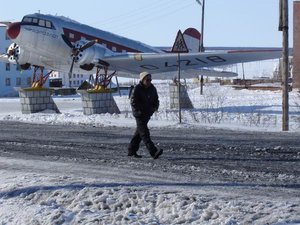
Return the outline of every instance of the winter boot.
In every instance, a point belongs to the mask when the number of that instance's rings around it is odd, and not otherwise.
[[[164,149],[160,149],[158,150],[157,150],[153,156],[153,159],[158,159],[161,154],[162,156],[163,150]]]

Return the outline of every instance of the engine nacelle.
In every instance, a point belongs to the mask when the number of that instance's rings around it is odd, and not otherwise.
[[[79,64],[80,65],[88,64],[92,64],[97,63],[100,58],[101,60],[104,56],[108,56],[113,54],[114,53],[102,45],[97,43],[92,46],[84,50],[79,52],[75,57],[75,62]],[[75,48],[80,49],[81,47],[82,46],[88,42],[88,41],[79,40],[75,45]]]

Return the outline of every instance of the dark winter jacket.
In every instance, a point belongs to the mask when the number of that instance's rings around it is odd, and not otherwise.
[[[151,84],[147,89],[141,82],[137,85],[136,85],[132,92],[131,97],[131,104],[132,110],[134,117],[151,117],[156,110],[158,110],[159,106],[159,101],[157,91],[153,84]]]

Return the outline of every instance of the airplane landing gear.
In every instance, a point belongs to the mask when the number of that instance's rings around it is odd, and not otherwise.
[[[95,77],[94,84],[94,88],[91,90],[94,92],[110,92],[110,88],[109,90],[108,86],[110,83],[113,76],[115,75],[116,71],[110,74],[108,74],[108,67],[97,67],[96,75]],[[101,69],[105,70],[104,71],[104,74],[100,74]]]
[[[43,88],[44,83],[45,83],[49,76],[53,71],[52,70],[45,75],[44,74],[44,67],[34,66],[34,71],[32,76],[31,87],[33,89],[39,89]],[[40,70],[40,74],[38,75],[37,76],[37,71]]]

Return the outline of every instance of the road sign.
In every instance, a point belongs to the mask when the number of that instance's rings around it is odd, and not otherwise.
[[[188,49],[186,44],[182,33],[180,29],[177,34],[177,35],[176,39],[172,48],[172,52],[177,53],[188,53]]]

